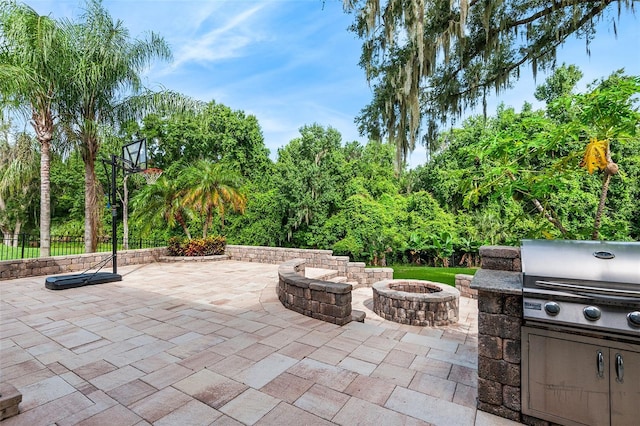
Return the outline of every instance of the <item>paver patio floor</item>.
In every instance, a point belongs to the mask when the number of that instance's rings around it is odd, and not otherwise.
[[[230,425],[508,425],[512,422],[476,410],[477,366],[477,305],[474,300],[462,298],[459,325],[434,328],[407,326],[383,320],[370,311],[372,293],[369,287],[353,291],[353,308],[368,311],[365,324],[354,322],[341,327],[307,317],[285,309],[276,298],[277,265],[223,261],[205,263],[157,263],[119,268],[124,281],[57,291],[45,290],[43,276],[0,282],[0,382],[13,384],[23,395],[21,414],[3,421],[3,425]],[[309,270],[307,275],[322,274],[321,270]]]

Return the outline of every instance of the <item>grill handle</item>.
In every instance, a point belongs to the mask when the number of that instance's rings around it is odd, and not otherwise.
[[[580,285],[538,280],[537,279],[536,284],[538,287],[555,290],[571,290],[602,295],[617,296],[627,296],[636,298],[640,298],[640,292],[631,290],[610,289]]]
[[[597,353],[597,371],[598,377],[603,378],[604,376],[604,357],[602,351],[598,350]]]
[[[624,366],[623,359],[622,355],[618,353],[617,355],[616,353],[616,366],[615,364],[616,372],[616,381],[620,383],[623,383],[624,375]]]

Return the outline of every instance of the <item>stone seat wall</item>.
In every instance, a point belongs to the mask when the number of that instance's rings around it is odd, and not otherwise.
[[[278,298],[286,308],[310,317],[339,325],[348,324],[352,319],[352,310],[351,306],[352,300],[352,286],[348,284],[317,280],[305,277],[305,259],[294,259],[281,264],[278,270],[279,280],[277,290]]]
[[[473,275],[465,274],[455,274],[455,288],[459,291],[461,296],[473,299],[478,299],[478,293],[476,289],[469,288],[473,279]]]

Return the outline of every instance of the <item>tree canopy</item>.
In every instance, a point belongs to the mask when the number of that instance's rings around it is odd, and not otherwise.
[[[244,128],[241,121],[210,133],[210,127],[190,127],[200,122],[196,114],[177,114],[145,120],[142,127],[126,124],[123,139],[157,131],[157,149],[165,153],[165,172],[154,185],[141,185],[142,180],[131,176],[132,226],[137,236],[164,240],[168,238],[223,233],[230,244],[261,245],[327,249],[356,260],[384,266],[385,262],[474,265],[481,244],[517,244],[523,238],[554,238],[591,239],[596,228],[601,240],[640,240],[640,146],[639,77],[618,72],[594,82],[582,93],[577,93],[574,84],[581,72],[576,68],[563,66],[535,91],[549,103],[537,111],[528,103],[519,110],[503,105],[487,118],[476,116],[441,136],[442,149],[428,164],[413,171],[394,170],[395,146],[380,142],[343,142],[338,130],[315,124],[302,127],[299,135],[278,151],[276,162],[260,155],[246,162],[242,152],[264,153],[263,141],[255,139],[255,146],[230,143],[224,160],[218,156],[216,140],[234,141],[232,128]],[[66,157],[52,156],[55,230],[81,230],[83,161],[77,148]],[[208,122],[225,123],[232,115],[228,106],[209,110]],[[8,203],[0,213],[18,216],[33,229],[29,216]],[[118,152],[120,136],[101,145],[102,152]],[[268,173],[239,173],[263,164]],[[178,128],[193,130],[180,140]],[[189,153],[188,160],[180,161],[180,151]],[[38,194],[31,185],[27,198]],[[108,224],[106,208],[103,219]]]
[[[352,29],[363,41],[361,65],[374,89],[373,99],[357,119],[361,133],[377,138],[385,135],[397,145],[397,162],[404,160],[419,138],[429,147],[437,141],[435,135],[440,124],[461,114],[465,108],[476,106],[481,99],[484,103],[490,90],[499,92],[510,87],[526,66],[534,73],[555,66],[557,48],[573,35],[586,39],[587,52],[596,31],[596,23],[602,19],[610,19],[615,31],[617,18],[606,15],[611,10],[621,13],[622,8],[633,12],[633,0],[585,1],[581,0],[551,1],[515,0],[511,1],[441,0],[344,0],[345,9],[356,14]]]

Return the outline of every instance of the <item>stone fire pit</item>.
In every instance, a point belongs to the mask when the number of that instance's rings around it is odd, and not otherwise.
[[[373,311],[384,319],[404,324],[423,326],[442,326],[457,323],[459,314],[459,291],[452,286],[428,281],[416,280],[384,280],[373,284]]]

